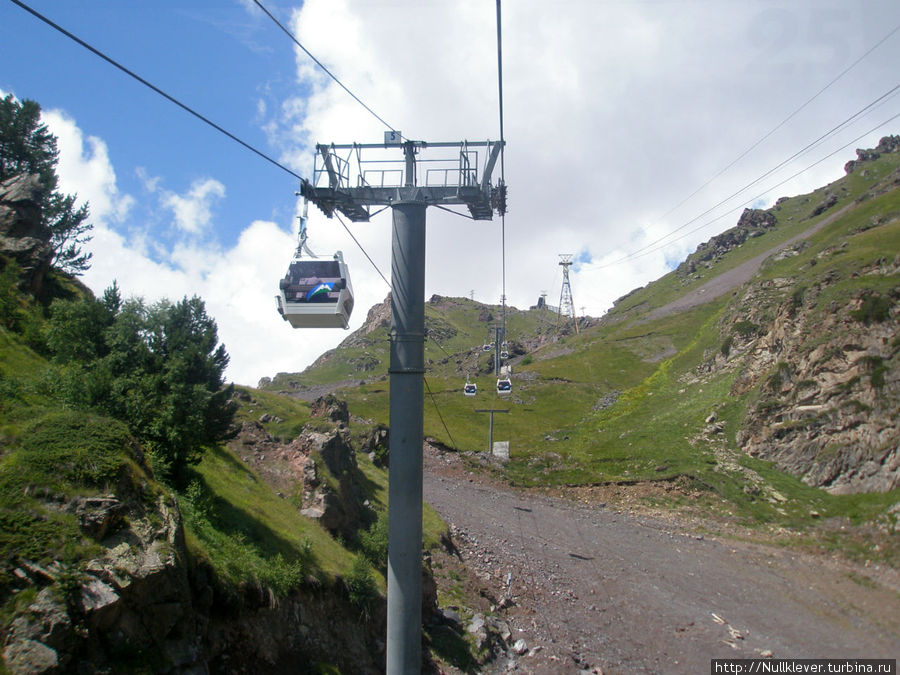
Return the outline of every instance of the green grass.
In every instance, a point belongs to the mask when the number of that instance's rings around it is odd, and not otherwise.
[[[336,576],[347,574],[353,556],[315,522],[302,516],[289,500],[279,497],[269,485],[226,448],[220,447],[207,452],[200,464],[196,467],[194,479],[201,487],[193,489],[207,502],[206,508],[198,508],[198,499],[186,493],[179,498],[179,504],[184,510],[188,545],[193,557],[211,566],[226,588],[238,589],[245,585],[270,588],[281,594],[292,586],[278,586],[279,575],[296,585],[308,574],[316,575],[324,582],[333,581]]]
[[[148,479],[145,470],[137,461],[136,445],[125,426],[113,420],[88,413],[62,410],[40,415],[25,428],[21,440],[8,445],[0,463],[0,560],[13,561],[23,558],[43,563],[54,560],[72,564],[98,549],[98,545],[82,533],[75,516],[52,505],[76,495],[94,495],[133,489]],[[9,567],[4,567],[0,574],[0,585],[8,581]]]
[[[236,387],[236,401],[239,405],[235,418],[236,422],[257,421],[265,414],[271,415],[272,421],[262,423],[263,428],[272,436],[283,441],[288,441],[298,435],[305,424],[309,423],[309,405],[304,401],[262,390],[245,387]],[[241,394],[251,399],[249,401],[240,399]],[[282,421],[274,421],[275,417]]]

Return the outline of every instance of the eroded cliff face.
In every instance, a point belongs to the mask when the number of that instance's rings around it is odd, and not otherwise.
[[[49,269],[53,256],[50,230],[41,223],[41,204],[44,194],[44,190],[37,175],[21,174],[0,182],[0,254],[17,262],[21,268],[22,287],[36,295],[40,292],[44,277]]]
[[[883,491],[900,487],[900,373],[897,368],[900,349],[900,286],[887,293],[861,290],[845,302],[829,301],[829,287],[839,280],[826,274],[813,288],[798,288],[791,279],[776,279],[750,285],[738,302],[738,309],[724,325],[725,343],[716,358],[719,367],[735,368],[738,372],[731,391],[735,396],[753,392],[754,400],[736,437],[739,447],[747,454],[775,462],[779,468],[801,477],[804,482],[837,493]],[[900,255],[861,271],[862,275],[897,275]]]
[[[19,592],[34,598],[14,619],[5,637],[3,659],[11,673],[56,673],[79,669],[85,662],[99,666],[139,659],[163,667],[183,668],[202,661],[202,621],[194,611],[181,518],[174,498],[166,493],[148,494],[141,491],[120,490],[104,497],[77,497],[67,500],[48,494],[45,498],[62,510],[75,513],[84,532],[98,538],[100,553],[77,568],[54,563],[44,566],[23,561],[14,571]]]
[[[39,497],[49,509],[74,514],[84,534],[97,542],[95,555],[80,565],[40,564],[22,560],[13,571],[12,593],[20,597],[15,616],[3,636],[3,664],[14,675],[72,672],[145,672],[178,673],[295,671],[318,662],[334,664],[344,672],[381,672],[383,659],[384,607],[374,607],[368,619],[349,601],[343,580],[328,582],[311,578],[288,597],[277,598],[258,588],[239,589],[240,597],[225,597],[202,562],[190,559],[176,497],[145,477],[151,475],[136,444],[132,456],[140,471],[123,477],[110,495],[69,497],[44,490]],[[302,485],[314,517],[344,534],[364,524],[359,512],[366,510],[351,479],[357,475],[354,452],[337,428],[332,433],[304,432],[291,444],[279,445],[256,424],[246,425],[234,443],[247,445],[243,455],[282,450],[290,462],[268,465],[288,485]],[[321,417],[340,422],[347,413],[341,402],[322,400]],[[325,475],[340,477],[330,490]]]

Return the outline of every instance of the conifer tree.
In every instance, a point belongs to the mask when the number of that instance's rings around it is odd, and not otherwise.
[[[0,100],[0,182],[19,174],[35,174],[39,176],[45,194],[42,206],[42,223],[52,232],[51,244],[54,254],[52,265],[57,269],[72,274],[81,274],[89,268],[92,254],[83,250],[83,246],[90,241],[92,225],[88,222],[89,208],[87,204],[76,206],[77,195],[64,195],[58,191],[58,178],[56,171],[58,156],[57,140],[40,120],[41,105],[31,100],[18,101],[10,94]]]

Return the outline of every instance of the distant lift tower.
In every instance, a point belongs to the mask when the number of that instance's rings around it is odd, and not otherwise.
[[[571,263],[572,254],[558,254],[561,260],[559,264],[563,269],[563,279],[559,304],[557,322],[557,330],[559,330],[562,317],[565,316],[567,321],[571,318],[576,334],[578,333],[578,324],[575,311],[569,276],[569,267]]]
[[[506,189],[501,180],[494,186],[490,180],[504,142],[429,143],[404,139],[397,131],[388,131],[382,144],[318,145],[312,181],[302,181],[301,194],[319,207],[330,218],[338,211],[353,221],[369,221],[369,205],[392,207],[392,227],[390,372],[390,433],[387,647],[387,673],[393,674],[421,673],[422,526],[424,350],[425,209],[429,206],[465,205],[474,220],[492,220],[493,212],[506,213]],[[424,175],[416,170],[424,166]]]

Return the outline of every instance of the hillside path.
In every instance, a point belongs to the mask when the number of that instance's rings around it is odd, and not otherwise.
[[[669,303],[650,312],[642,321],[649,321],[692,308],[710,301],[749,281],[756,273],[766,259],[775,253],[811,236],[841,216],[855,204],[851,203],[824,218],[806,230],[741,264],[714,277],[704,284]]]
[[[461,556],[498,601],[508,594],[515,604],[504,612],[512,631],[511,643],[524,638],[528,651],[510,664],[501,659],[496,672],[567,673],[598,668],[604,673],[709,673],[711,658],[757,658],[768,651],[776,658],[900,658],[900,579],[894,570],[880,569],[878,582],[872,579],[873,570],[768,546],[704,538],[679,525],[645,516],[628,515],[601,504],[589,505],[503,487],[469,471],[456,455],[427,449],[425,460],[425,498],[450,525]]]

